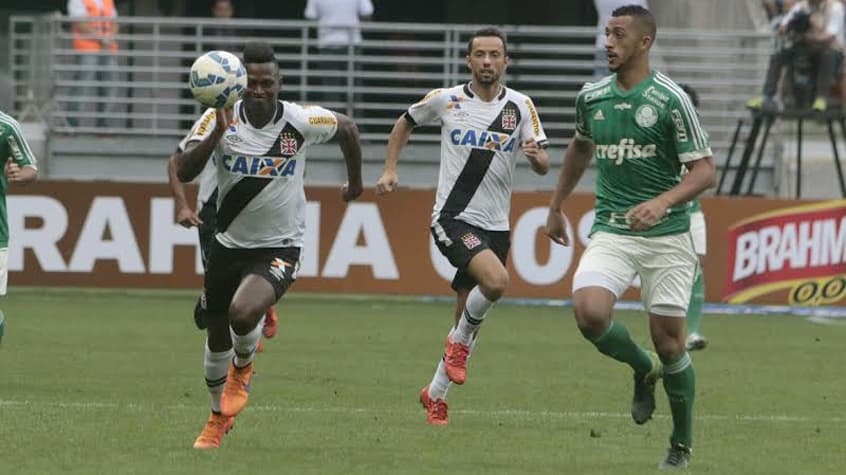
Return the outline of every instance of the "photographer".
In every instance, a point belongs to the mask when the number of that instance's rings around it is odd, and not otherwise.
[[[795,63],[795,59],[803,55],[810,59],[816,71],[815,94],[812,109],[823,113],[828,107],[827,95],[835,81],[841,60],[844,41],[844,5],[838,0],[806,0],[797,2],[781,20],[778,29],[780,47],[771,56],[762,95],[751,99],[745,104],[751,109],[777,110],[778,106],[775,97],[783,66]]]

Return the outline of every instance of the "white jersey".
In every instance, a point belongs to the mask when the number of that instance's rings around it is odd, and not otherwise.
[[[302,247],[305,227],[305,213],[306,201],[303,182],[307,147],[312,144],[328,142],[337,132],[337,119],[330,110],[314,106],[304,107],[294,103],[279,101],[274,118],[262,128],[254,128],[247,119],[241,100],[233,107],[233,120],[214,152],[218,186],[216,239],[223,245],[230,248],[265,248]]]
[[[204,139],[214,130],[215,124],[215,109],[209,107],[193,125],[188,133],[178,145],[178,151],[182,153],[190,142],[200,141]],[[210,199],[217,187],[217,177],[213,157],[207,161],[207,162],[197,179],[199,187],[197,197],[197,208],[201,209]]]
[[[513,175],[521,143],[532,138],[541,146],[546,147],[547,138],[533,103],[529,97],[512,89],[503,87],[501,93],[491,102],[482,101],[466,84],[447,89],[437,89],[430,92],[419,102],[411,106],[405,116],[417,126],[441,122],[441,159],[436,201],[432,215],[432,225],[442,218],[455,218],[486,230],[495,231],[508,231]]]

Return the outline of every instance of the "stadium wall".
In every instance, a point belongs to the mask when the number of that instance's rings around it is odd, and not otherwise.
[[[11,235],[9,263],[11,285],[87,287],[197,288],[202,284],[196,231],[174,224],[174,205],[167,185],[102,182],[49,181],[14,190],[7,200]],[[708,224],[708,254],[705,266],[708,301],[829,305],[843,302],[846,291],[846,201],[802,201],[755,198],[706,198],[702,200]],[[403,190],[381,199],[368,190],[357,203],[344,204],[336,188],[307,188],[307,236],[295,291],[447,295],[453,270],[434,248],[428,228],[434,193],[430,190]],[[546,192],[516,192],[512,203],[512,251],[508,263],[512,278],[508,297],[569,299],[572,275],[588,240],[588,231],[593,220],[593,195],[581,192],[567,201],[566,213],[571,225],[574,246],[566,248],[551,244],[542,234],[550,195]],[[623,298],[638,299],[637,289],[632,289]]]

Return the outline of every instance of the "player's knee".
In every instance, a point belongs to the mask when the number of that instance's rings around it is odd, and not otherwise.
[[[610,322],[610,314],[588,301],[578,300],[574,302],[574,316],[579,330],[586,339],[590,340],[594,340],[605,332]]]
[[[653,343],[656,352],[662,360],[666,361],[671,360],[675,360],[685,352],[685,342],[683,337],[678,337],[674,335],[666,334],[653,336]]]
[[[254,329],[257,323],[256,312],[253,306],[242,302],[234,301],[230,304],[228,315],[229,317],[229,322],[234,332],[239,335],[245,335]]]
[[[493,301],[499,300],[504,294],[509,282],[509,276],[506,270],[503,269],[499,272],[495,272],[486,277],[483,282],[480,282],[480,289],[487,299]]]

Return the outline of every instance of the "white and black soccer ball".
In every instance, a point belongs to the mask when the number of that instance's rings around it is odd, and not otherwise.
[[[246,89],[247,79],[246,71],[241,62],[235,55],[225,51],[209,51],[196,59],[191,67],[189,82],[189,87],[195,99],[206,107],[219,108],[231,107],[236,101],[240,99]]]

